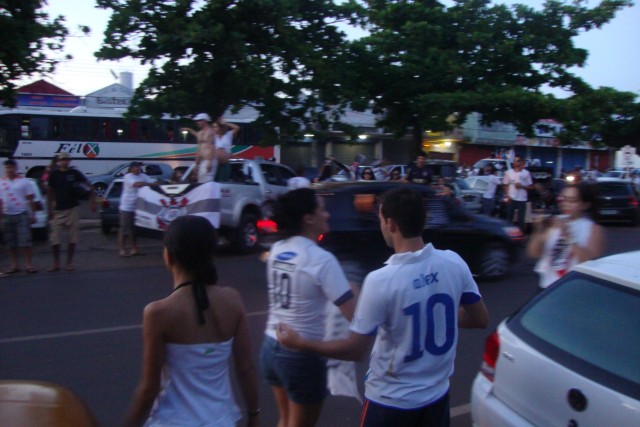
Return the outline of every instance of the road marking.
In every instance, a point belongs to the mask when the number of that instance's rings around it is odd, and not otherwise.
[[[76,336],[88,335],[101,333],[105,333],[138,329],[142,327],[142,325],[130,325],[126,326],[122,326],[103,328],[91,329],[75,331],[56,333],[34,335],[19,337],[0,339],[0,344],[4,344],[20,342],[24,342],[56,338],[62,338]],[[247,313],[248,317],[260,316],[268,314],[268,311],[260,311],[258,312],[253,312]]]
[[[141,328],[141,325],[131,325],[129,326],[124,326],[105,328],[83,330],[59,333],[44,334],[10,338],[0,339],[0,344],[31,341],[39,340],[43,339],[60,338],[75,336],[87,335],[99,333],[104,333]]]
[[[450,418],[458,417],[459,416],[469,414],[471,410],[471,405],[472,404],[468,403],[467,404],[461,405],[450,409]]]

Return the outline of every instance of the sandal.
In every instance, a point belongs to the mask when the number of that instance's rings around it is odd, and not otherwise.
[[[25,269],[25,272],[29,274],[33,274],[38,272],[38,270],[32,267],[29,267]]]
[[[6,274],[14,274],[20,272],[20,269],[16,267],[15,267],[3,272]]]

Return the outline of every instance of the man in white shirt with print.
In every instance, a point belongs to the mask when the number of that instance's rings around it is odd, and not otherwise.
[[[25,178],[17,174],[17,164],[15,160],[9,159],[4,162],[5,174],[0,181],[0,212],[4,232],[5,242],[9,250],[12,266],[5,274],[12,274],[20,271],[18,265],[18,247],[23,250],[26,273],[37,273],[32,264],[31,235],[30,224],[35,223],[35,210],[34,193],[31,183]]]
[[[155,185],[157,182],[142,172],[142,163],[134,161],[130,164],[129,171],[123,178],[123,187],[120,199],[119,211],[120,211],[118,239],[121,258],[143,254],[137,250],[135,235],[133,231],[135,215],[135,208],[139,187]],[[126,241],[128,237],[131,247],[131,251],[127,254],[126,247]]]
[[[518,215],[517,223],[521,231],[525,232],[525,221],[526,207],[528,199],[528,191],[533,188],[533,184],[531,176],[528,170],[524,169],[524,161],[522,157],[518,155],[514,158],[513,169],[507,170],[504,175],[502,184],[506,187],[505,190],[507,205],[507,219],[509,222],[513,221],[514,212],[517,211]]]
[[[350,328],[351,332],[347,339],[323,342],[304,339],[287,325],[280,324],[277,332],[278,340],[287,347],[319,353],[328,357],[346,360],[362,360],[373,343],[365,386],[365,398],[359,426],[449,426],[449,377],[453,374],[458,328],[485,328],[488,323],[488,313],[466,263],[455,252],[438,250],[430,244],[425,245],[421,237],[426,218],[425,203],[421,193],[403,187],[392,190],[383,195],[379,212],[380,226],[385,242],[396,251],[383,268],[372,272],[365,279]]]

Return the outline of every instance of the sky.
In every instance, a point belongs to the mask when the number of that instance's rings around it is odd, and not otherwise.
[[[62,15],[66,17],[66,24],[70,34],[65,44],[65,52],[73,56],[72,60],[59,64],[54,74],[45,77],[45,79],[76,95],[82,96],[119,81],[117,77],[121,72],[133,72],[133,83],[135,87],[145,78],[148,68],[130,60],[98,62],[92,54],[100,48],[104,37],[103,34],[110,15],[110,11],[96,8],[94,0],[47,0],[48,4],[44,9],[51,16]],[[624,9],[609,23],[599,30],[592,30],[575,38],[575,45],[589,51],[586,67],[572,70],[593,87],[609,86],[622,91],[629,91],[640,95],[640,0],[633,7]],[[543,2],[539,0],[501,0],[493,2],[526,4],[538,8]],[[86,36],[78,29],[78,25],[88,25],[92,31],[90,36]],[[600,2],[594,0],[588,0],[591,8]],[[39,77],[24,81],[26,83],[40,79]]]

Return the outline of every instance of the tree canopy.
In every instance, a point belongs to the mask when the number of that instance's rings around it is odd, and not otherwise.
[[[45,0],[0,0],[0,7],[0,70],[0,103],[12,107],[16,105],[16,82],[24,77],[51,72],[59,61],[53,54],[60,51],[68,31],[63,24],[65,19],[59,16],[50,21],[48,15],[41,10]]]
[[[569,70],[584,65],[589,52],[574,45],[573,40],[580,32],[598,28],[610,21],[619,10],[630,5],[632,0],[604,0],[590,8],[587,0],[548,0],[539,11],[523,4],[509,6],[485,0],[456,0],[445,3],[433,0],[351,0],[337,4],[330,0],[207,0],[98,0],[99,7],[113,9],[102,48],[96,55],[101,59],[137,58],[153,67],[136,92],[130,113],[190,115],[203,110],[217,117],[230,107],[254,106],[261,114],[256,124],[272,134],[292,134],[305,127],[326,128],[337,119],[340,109],[371,110],[380,118],[379,125],[401,136],[413,131],[417,148],[425,130],[444,130],[460,124],[470,112],[481,112],[485,124],[497,121],[512,123],[524,134],[532,134],[534,123],[543,118],[559,118],[568,125],[564,140],[588,135],[582,130],[593,123],[591,135],[597,139],[613,135],[614,124],[625,123],[628,130],[638,109],[634,96],[607,89],[595,90]],[[368,31],[366,36],[350,41],[334,23],[347,21]],[[547,88],[562,89],[573,95],[565,101],[548,94]],[[590,103],[607,99],[608,108],[594,108]]]
[[[600,27],[613,18],[616,12],[631,3],[624,0],[604,1],[589,10],[583,0],[568,2],[548,0],[539,11],[525,5],[491,4],[490,0],[456,0],[449,8],[434,0],[412,1],[369,0],[359,11],[360,22],[369,32],[368,36],[351,43],[349,68],[352,72],[347,86],[345,102],[358,109],[369,106],[382,117],[381,125],[402,135],[412,130],[419,148],[423,130],[444,130],[460,124],[470,112],[480,112],[485,123],[499,121],[513,123],[524,134],[531,134],[535,122],[543,118],[556,118],[563,110],[566,102],[546,93],[545,88],[559,88],[574,94],[573,109],[588,105],[588,101],[576,102],[584,94],[591,98],[592,89],[581,79],[570,72],[570,67],[583,67],[589,52],[574,46],[572,39],[581,32]],[[571,119],[563,114],[565,120]]]
[[[131,113],[191,115],[200,111],[208,112],[215,118],[231,107],[253,106],[261,113],[257,123],[266,131],[294,132],[305,119],[307,111],[317,108],[319,104],[314,92],[327,81],[325,76],[335,64],[335,53],[344,42],[344,34],[328,23],[341,19],[340,8],[331,1],[268,0],[235,1],[211,0],[204,2],[188,0],[155,0],[151,1],[98,0],[98,6],[114,10],[105,33],[104,47],[95,55],[101,59],[136,58],[153,65],[150,73],[137,90],[132,105]]]

